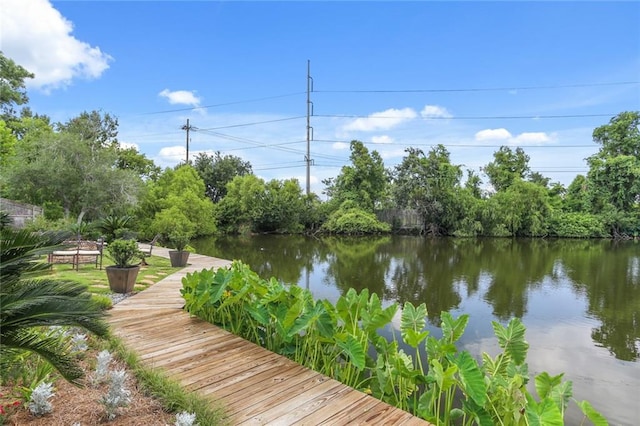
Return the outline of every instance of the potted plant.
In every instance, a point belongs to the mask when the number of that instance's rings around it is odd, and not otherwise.
[[[183,231],[176,231],[169,233],[168,240],[175,250],[170,250],[169,253],[172,268],[173,267],[182,267],[186,266],[189,256],[190,252],[186,248],[189,243],[191,238],[190,234]]]
[[[105,267],[111,291],[118,293],[128,293],[132,292],[140,269],[139,263],[133,263],[141,258],[138,246],[135,240],[130,240],[116,239],[108,245],[106,249],[107,257],[113,261],[114,265]]]

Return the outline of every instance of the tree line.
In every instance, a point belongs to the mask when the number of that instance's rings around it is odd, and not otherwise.
[[[620,113],[593,131],[593,141],[600,145],[598,152],[586,159],[589,169],[586,175],[578,175],[567,188],[529,169],[529,157],[521,147],[502,146],[479,174],[452,163],[447,148],[438,144],[426,152],[417,148],[407,148],[401,163],[391,168],[386,167],[379,153],[356,139],[350,143],[350,162],[333,178],[323,180],[326,202],[314,194],[305,195],[296,179],[266,181],[253,174],[251,163],[237,156],[201,153],[191,162],[162,170],[137,149],[124,147],[118,140],[118,119],[110,114],[99,111],[84,112],[64,123],[54,123],[45,115],[35,114],[30,110],[24,82],[33,75],[0,53],[0,193],[3,197],[44,207],[45,217],[31,225],[35,228],[54,228],[100,221],[120,224],[119,233],[132,232],[146,238],[175,228],[192,237],[222,233],[275,232],[290,233],[317,232],[354,234],[392,232],[397,224],[380,222],[374,213],[387,209],[404,209],[416,213],[421,221],[412,231],[428,235],[469,237],[482,236],[509,237],[637,237],[640,231],[640,111],[626,111]]]

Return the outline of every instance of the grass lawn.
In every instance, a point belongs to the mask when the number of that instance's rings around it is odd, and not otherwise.
[[[43,274],[51,278],[76,281],[87,285],[90,292],[96,295],[106,295],[111,293],[108,282],[105,267],[114,264],[105,257],[102,269],[96,268],[94,264],[80,264],[78,272],[74,269],[71,264],[53,264],[51,269]],[[134,292],[140,292],[159,281],[165,277],[178,271],[181,268],[175,268],[170,266],[170,260],[162,257],[154,256],[145,258],[147,265],[142,265],[135,284]]]

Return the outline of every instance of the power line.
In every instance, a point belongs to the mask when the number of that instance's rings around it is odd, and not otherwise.
[[[238,124],[214,127],[210,128],[200,129],[201,130],[215,130],[231,128],[251,126],[256,125],[272,123],[285,121],[294,120],[298,119],[305,118],[305,116],[296,116],[294,117],[290,117],[279,119],[274,119],[270,120],[253,122]]]
[[[581,114],[559,115],[548,115],[496,116],[452,116],[412,117],[411,119],[417,118],[423,120],[487,120],[510,119],[553,119],[576,118],[605,117],[611,117],[617,115],[608,113],[606,114],[598,113],[600,114]],[[325,114],[313,115],[319,118],[339,118],[388,119],[392,119],[397,120],[405,117],[391,116],[384,116],[376,115],[373,117],[370,116],[356,115]]]
[[[404,145],[408,147],[419,146],[433,146],[442,145],[445,147],[450,147],[454,148],[458,147],[471,148],[499,148],[506,145],[515,147],[528,148],[592,148],[597,147],[596,143],[588,145],[535,145],[513,144],[502,144],[498,145],[480,144],[450,144],[434,142],[428,143],[409,143]],[[358,140],[366,145],[393,146],[398,146],[398,143],[389,143],[366,141]],[[319,139],[314,142],[331,143],[343,143],[348,144],[349,142],[342,140],[327,140]]]
[[[410,89],[388,90],[316,90],[317,93],[430,93],[453,92],[482,92],[499,91],[530,90],[543,90],[569,88],[599,87],[606,86],[637,85],[640,81],[627,81],[623,82],[593,83],[557,85],[525,86],[501,87],[485,88],[454,88],[432,89]]]
[[[199,109],[210,108],[240,104],[247,103],[257,102],[261,101],[281,98],[295,96],[306,93],[304,92],[296,92],[287,94],[264,97],[231,102],[198,106],[183,108],[169,110],[165,110],[136,114],[139,115],[150,115],[168,113],[175,112],[190,111]]]

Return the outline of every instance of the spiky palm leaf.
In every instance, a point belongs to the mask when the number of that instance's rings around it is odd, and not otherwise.
[[[69,353],[68,348],[57,339],[41,331],[42,326],[74,326],[82,328],[100,336],[105,336],[109,330],[103,320],[104,314],[99,305],[93,301],[85,285],[73,282],[48,279],[25,279],[21,275],[39,270],[48,265],[39,261],[39,256],[52,250],[51,244],[60,242],[64,235],[59,234],[37,235],[22,231],[3,230],[1,234],[0,251],[0,353],[3,357],[11,351],[24,350],[34,352],[49,362],[69,381],[76,383],[83,373]]]
[[[40,261],[40,257],[61,247],[64,240],[70,234],[66,232],[51,232],[42,234],[38,234],[22,230],[4,229],[0,231],[0,284],[4,285],[17,281],[24,274],[40,271],[46,269],[48,265]]]

